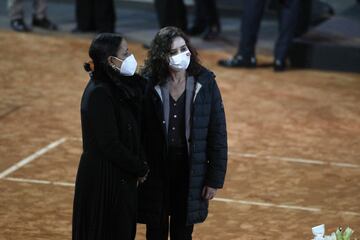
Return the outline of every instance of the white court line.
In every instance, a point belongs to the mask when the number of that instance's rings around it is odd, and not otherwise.
[[[346,215],[351,215],[356,216],[360,216],[360,214],[355,212],[344,211],[346,212],[342,212]]]
[[[241,153],[229,151],[229,155],[233,155],[242,157],[247,158],[258,158],[256,159],[262,158],[270,160],[282,161],[286,162],[295,163],[307,164],[312,165],[329,165],[338,167],[353,168],[360,168],[360,165],[356,164],[347,163],[335,162],[330,162],[319,160],[315,160],[299,158],[288,157],[268,156],[262,156],[257,154],[251,153]],[[82,138],[72,137],[68,139],[74,141],[82,141]]]
[[[63,186],[70,187],[74,187],[75,185],[76,184],[65,182],[55,182],[44,180],[26,179],[22,178],[18,178],[8,177],[3,179],[6,180],[15,182],[28,183],[35,184],[52,185]]]
[[[271,160],[281,161],[286,162],[297,163],[315,165],[328,165],[340,167],[351,168],[360,168],[360,165],[348,163],[332,162],[328,162],[320,160],[314,160],[298,158],[283,157],[269,156],[264,156],[251,153],[247,153],[229,152],[229,155],[232,155],[247,158],[257,158],[257,159],[261,158]]]
[[[299,206],[290,205],[282,204],[277,204],[262,202],[251,201],[245,200],[238,200],[223,198],[214,198],[213,200],[218,202],[231,203],[239,204],[243,205],[247,205],[263,207],[274,208],[278,208],[290,210],[313,212],[318,213],[323,211],[328,212],[340,213],[346,215],[356,216],[360,216],[360,213],[347,211],[338,212],[332,211],[323,210],[319,208],[315,208]],[[10,178],[10,177],[2,179],[4,180],[16,182],[35,184],[52,185],[53,185],[69,187],[74,187],[75,185],[74,183],[62,182],[54,182],[43,180],[26,179],[20,178]]]
[[[67,140],[74,141],[82,141],[82,138],[80,137],[70,137],[68,138],[67,139]]]
[[[269,207],[280,208],[296,210],[308,211],[313,212],[320,212],[321,210],[322,209],[316,208],[311,208],[307,207],[295,206],[281,204],[277,204],[261,202],[249,201],[241,200],[237,200],[221,198],[214,198],[215,201],[230,203],[237,203],[245,205],[254,205],[264,207]]]
[[[0,173],[0,179],[1,179],[16,171],[20,168],[24,166],[37,158],[42,155],[54,148],[60,145],[66,141],[66,138],[62,138],[52,143],[41,149],[29,156],[15,164],[9,168]]]

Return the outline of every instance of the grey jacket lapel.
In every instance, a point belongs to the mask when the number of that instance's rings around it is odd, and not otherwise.
[[[186,85],[185,116],[185,123],[186,131],[185,133],[188,147],[188,151],[190,151],[189,141],[191,132],[191,113],[193,102],[195,99],[195,90],[194,88],[195,84],[195,80],[193,76],[189,76],[187,79]],[[164,84],[163,86],[156,86],[155,89],[161,99],[163,106],[163,115],[164,113],[163,119],[165,120],[166,126],[166,137],[168,133],[169,118],[170,108],[169,89],[168,84]],[[201,87],[197,85],[196,91],[196,95],[197,94]]]

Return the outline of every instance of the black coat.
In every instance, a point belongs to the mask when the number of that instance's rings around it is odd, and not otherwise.
[[[109,79],[98,82],[91,78],[82,96],[81,107],[81,117],[83,140],[83,153],[81,157],[76,180],[73,215],[73,240],[132,239],[136,222],[137,192],[137,178],[145,175],[147,168],[141,153],[140,144],[140,110],[141,96],[131,96],[124,92],[123,88],[116,85]]]
[[[198,76],[195,76],[195,85],[201,85],[201,88],[197,94],[191,109],[189,147],[189,189],[187,199],[187,224],[191,224],[203,222],[206,218],[208,213],[208,201],[202,199],[201,195],[203,187],[206,185],[215,188],[223,188],[227,164],[227,138],[225,114],[220,92],[215,80],[215,76],[209,71],[204,69]],[[164,132],[165,125],[164,123],[162,102],[160,96],[154,89],[154,85],[150,80],[146,89],[144,109],[144,147],[147,159],[150,169],[150,173],[147,181],[143,184],[139,186],[139,203],[138,222],[157,225],[164,207],[164,194],[166,194],[167,170],[166,160],[167,156],[167,141]]]

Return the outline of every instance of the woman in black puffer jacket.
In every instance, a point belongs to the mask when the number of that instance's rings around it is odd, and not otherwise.
[[[167,27],[160,30],[153,41],[142,73],[148,80],[145,96],[143,124],[144,137],[143,142],[150,171],[148,180],[138,188],[139,194],[139,205],[138,222],[147,224],[147,240],[154,240],[167,239],[170,226],[170,239],[192,239],[193,224],[205,221],[208,213],[208,201],[215,196],[216,190],[223,187],[227,164],[227,137],[224,107],[214,74],[200,65],[198,60],[196,51],[191,45],[185,34],[179,29],[172,27]]]

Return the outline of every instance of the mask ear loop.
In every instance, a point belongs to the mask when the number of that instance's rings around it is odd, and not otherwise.
[[[120,61],[123,62],[126,58],[124,60],[114,56],[111,57],[115,58]]]
[[[111,65],[111,67],[115,70],[119,68],[120,67],[116,66],[113,62]],[[110,57],[115,58],[118,60],[122,63],[125,61],[117,57],[113,56]]]

